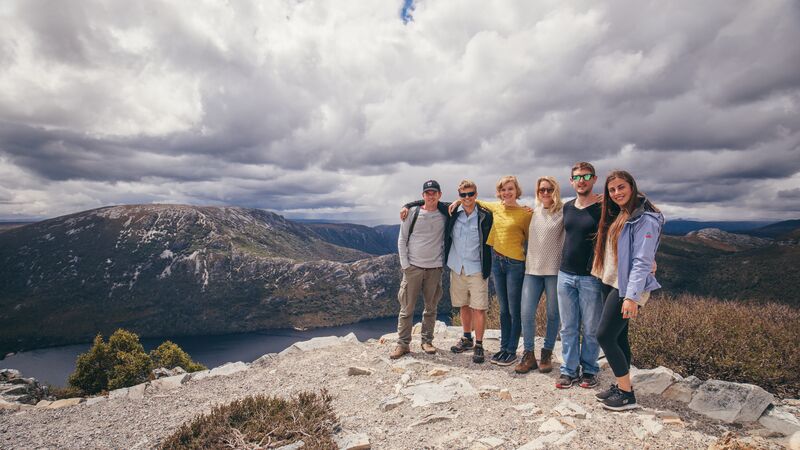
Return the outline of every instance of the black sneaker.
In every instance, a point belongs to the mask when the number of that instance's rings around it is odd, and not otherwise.
[[[483,345],[475,345],[473,351],[473,355],[472,359],[473,363],[483,363],[484,361],[484,350],[482,346]]]
[[[490,362],[493,364],[497,364],[497,363],[506,353],[506,352],[502,350],[498,352],[497,352],[491,357]]]
[[[505,352],[503,356],[497,360],[496,364],[500,366],[507,366],[511,365],[516,362],[517,358],[516,354],[512,353]]]
[[[598,385],[598,381],[596,375],[592,374],[587,374],[583,373],[581,377],[579,386],[583,388],[587,388],[587,389],[596,387]]]
[[[462,336],[457,344],[450,348],[451,352],[456,353],[462,353],[465,351],[473,348],[474,344],[473,340]]]
[[[638,408],[633,390],[630,392],[626,392],[618,388],[607,399],[603,400],[602,405],[604,408],[615,411],[620,411]]]
[[[612,394],[618,390],[618,386],[615,384],[611,384],[611,386],[607,389],[600,392],[595,395],[597,402],[601,402],[605,400],[611,396]]]
[[[576,377],[572,377],[565,374],[561,374],[555,385],[559,389],[567,389],[571,387],[579,379]]]

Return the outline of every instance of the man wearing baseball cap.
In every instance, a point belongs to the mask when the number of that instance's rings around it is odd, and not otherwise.
[[[429,354],[437,353],[433,343],[433,334],[438,303],[442,296],[442,281],[444,237],[444,231],[448,215],[446,210],[440,209],[439,202],[441,191],[439,183],[434,180],[428,180],[423,185],[423,205],[413,208],[402,223],[398,240],[398,252],[403,275],[398,294],[400,309],[398,320],[398,340],[397,345],[390,355],[390,359],[396,359],[410,352],[413,315],[417,300],[421,291],[423,296],[424,306],[421,335],[421,346],[423,351]]]

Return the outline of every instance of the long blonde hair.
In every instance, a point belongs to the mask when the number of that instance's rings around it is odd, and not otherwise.
[[[539,197],[539,188],[542,181],[546,181],[551,184],[554,190],[552,194],[553,200],[553,205],[548,209],[551,214],[559,212],[563,206],[563,202],[560,195],[560,186],[554,177],[550,176],[542,176],[536,181],[535,198],[535,202],[537,206],[542,204]]]

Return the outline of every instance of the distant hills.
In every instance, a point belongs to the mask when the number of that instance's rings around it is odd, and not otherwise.
[[[173,205],[132,205],[97,209],[10,229],[0,233],[0,355],[21,349],[91,340],[96,332],[108,333],[121,326],[147,336],[210,334],[250,331],[270,328],[326,326],[397,314],[396,298],[400,271],[396,255],[378,256],[332,243],[337,238],[269,212],[254,209]],[[359,229],[353,232],[338,230],[356,242]],[[445,298],[440,311],[449,311],[449,301]]]

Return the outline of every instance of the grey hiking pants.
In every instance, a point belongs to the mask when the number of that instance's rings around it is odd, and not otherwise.
[[[424,308],[422,322],[421,339],[422,343],[432,343],[438,303],[442,296],[442,268],[431,268],[427,269],[411,266],[403,270],[403,275],[398,294],[398,299],[400,306],[400,310],[398,318],[398,345],[408,348],[411,342],[414,311],[420,292],[423,294]]]

